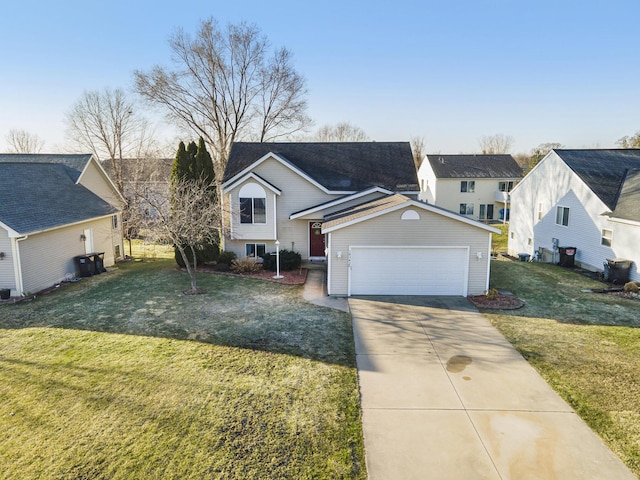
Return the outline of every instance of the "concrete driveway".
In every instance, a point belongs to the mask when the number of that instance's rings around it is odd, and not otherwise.
[[[353,321],[362,406],[366,457],[369,478],[373,480],[414,479],[515,479],[632,479],[636,478],[502,336],[464,297],[362,297],[348,299]]]

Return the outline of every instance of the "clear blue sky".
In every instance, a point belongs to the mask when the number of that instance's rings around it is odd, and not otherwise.
[[[132,87],[132,71],[171,63],[167,40],[177,26],[193,32],[201,19],[213,16],[223,23],[245,20],[258,25],[274,46],[285,46],[294,53],[295,66],[306,78],[309,91],[309,113],[318,126],[347,121],[362,128],[375,141],[401,141],[422,135],[430,152],[452,153],[477,151],[479,137],[500,133],[514,137],[513,153],[526,152],[542,142],[559,142],[570,148],[613,147],[617,139],[640,130],[639,0],[542,0],[525,2],[520,0],[358,1],[205,1],[185,0],[177,2],[118,0],[108,2],[24,0],[3,4],[0,20],[0,151],[6,150],[5,136],[11,128],[24,129],[45,139],[45,151],[64,151],[64,115],[85,90],[100,90],[106,87]]]

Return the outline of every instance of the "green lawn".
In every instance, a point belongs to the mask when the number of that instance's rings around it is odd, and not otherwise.
[[[0,479],[236,478],[241,479],[366,478],[356,371],[350,317],[345,313],[307,304],[301,298],[301,287],[291,287],[255,280],[201,273],[197,283],[209,293],[187,297],[181,292],[188,287],[188,277],[169,261],[124,263],[118,270],[70,285],[34,300],[0,308]]]
[[[640,300],[632,300],[604,294],[582,293],[581,289],[602,288],[603,284],[558,266],[537,263],[492,261],[491,287],[510,290],[527,303],[523,309],[509,312],[484,312],[487,317],[542,375],[549,383],[604,440],[615,453],[640,477],[640,327]]]

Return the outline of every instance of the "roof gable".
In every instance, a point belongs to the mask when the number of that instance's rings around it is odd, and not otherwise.
[[[21,235],[50,229],[95,218],[117,213],[118,210],[80,184],[76,184],[77,170],[65,164],[55,163],[0,163],[0,204],[2,208],[0,212],[0,222],[14,232]]]
[[[612,216],[616,218],[638,222],[640,222],[640,169],[628,170],[622,186],[617,204]]]
[[[454,155],[428,154],[426,158],[435,174],[436,178],[518,178],[522,176],[522,169],[511,155],[507,154],[458,154]]]
[[[611,211],[616,210],[619,197],[628,172],[635,169],[640,169],[640,149],[609,149],[597,150],[593,149],[577,150],[567,150],[557,149],[553,150],[569,168],[576,173],[581,180],[594,192]]]
[[[418,201],[413,200],[406,196],[399,194],[394,194],[358,205],[326,216],[323,223],[322,232],[327,233],[398,210],[410,206],[419,209],[424,210],[494,233],[501,233],[498,229],[465,217],[445,209]]]
[[[409,142],[310,142],[288,143],[258,143],[236,142],[231,150],[223,181],[227,182],[250,167],[270,153],[289,164],[328,191],[352,192],[378,186],[394,191],[418,191],[417,177]]]

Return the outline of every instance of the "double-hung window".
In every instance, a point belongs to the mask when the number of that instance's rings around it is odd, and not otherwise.
[[[473,193],[475,190],[475,181],[461,181],[460,188],[460,192]]]
[[[612,230],[608,229],[602,229],[601,244],[601,245],[606,246],[612,246],[613,234]]]
[[[264,198],[240,197],[240,213],[241,223],[246,224],[262,224],[266,223],[266,199]]]
[[[239,193],[240,211],[240,224],[266,224],[266,193],[262,187],[255,183],[248,183],[241,188]]]
[[[513,181],[500,181],[499,184],[499,191],[504,192],[509,192],[513,189],[514,183]]]
[[[474,213],[474,204],[472,203],[462,203],[461,202],[459,211],[461,215],[473,215]]]
[[[248,257],[256,258],[264,256],[266,252],[266,244],[260,243],[246,243],[245,246],[245,255]]]
[[[569,224],[569,214],[570,210],[569,207],[563,207],[559,206],[557,207],[556,218],[556,223],[557,225],[568,226]]]

